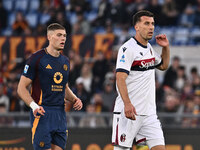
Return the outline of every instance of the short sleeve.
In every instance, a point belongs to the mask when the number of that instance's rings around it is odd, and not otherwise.
[[[118,52],[116,67],[116,72],[124,72],[128,74],[129,74],[134,58],[133,52],[133,48],[132,50],[129,46],[124,45],[121,47],[120,48]]]
[[[157,67],[161,65],[162,63],[162,59],[160,54],[158,54],[154,49],[155,62],[155,67]]]
[[[33,54],[27,61],[25,67],[24,65],[24,69],[22,75],[24,75],[26,77],[31,79],[32,81],[35,77],[35,72],[37,60],[33,57],[35,56]]]

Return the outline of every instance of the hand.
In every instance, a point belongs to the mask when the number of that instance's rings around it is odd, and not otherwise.
[[[38,108],[34,110],[33,115],[35,116],[33,117],[39,118],[41,114],[43,117],[45,112],[45,111],[43,107],[41,106],[40,105],[38,110]]]
[[[166,47],[169,46],[169,42],[165,34],[162,34],[158,35],[154,38],[156,38],[156,43],[162,47]]]
[[[81,110],[83,105],[82,102],[79,98],[75,98],[75,103],[73,104],[73,108],[76,110]]]
[[[136,116],[134,115],[137,115],[135,107],[133,106],[131,102],[126,104],[125,105],[125,109],[124,107],[125,115],[127,118],[132,120],[136,120]]]

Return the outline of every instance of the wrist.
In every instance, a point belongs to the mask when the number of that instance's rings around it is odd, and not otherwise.
[[[126,106],[131,104],[131,102],[129,100],[128,102],[124,102],[125,107]]]
[[[77,97],[75,97],[72,99],[72,103],[75,103],[77,101]]]
[[[36,104],[33,100],[30,104],[30,106],[34,113],[35,110],[40,108],[38,104]]]

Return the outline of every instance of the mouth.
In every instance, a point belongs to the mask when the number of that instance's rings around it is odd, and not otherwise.
[[[147,34],[152,36],[153,34],[153,32],[147,32],[149,33]]]
[[[60,44],[63,48],[65,44],[66,43],[62,42]]]

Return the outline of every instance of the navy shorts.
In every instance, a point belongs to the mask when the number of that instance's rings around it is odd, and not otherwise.
[[[33,115],[32,111],[31,110],[31,115],[32,135],[32,140],[33,146],[35,150],[42,150],[51,148],[51,144],[57,145],[63,149],[65,148],[67,139],[67,128],[66,115],[63,107],[48,106],[43,106],[44,110],[45,110],[45,114],[44,116],[40,116],[40,118],[35,118]]]

